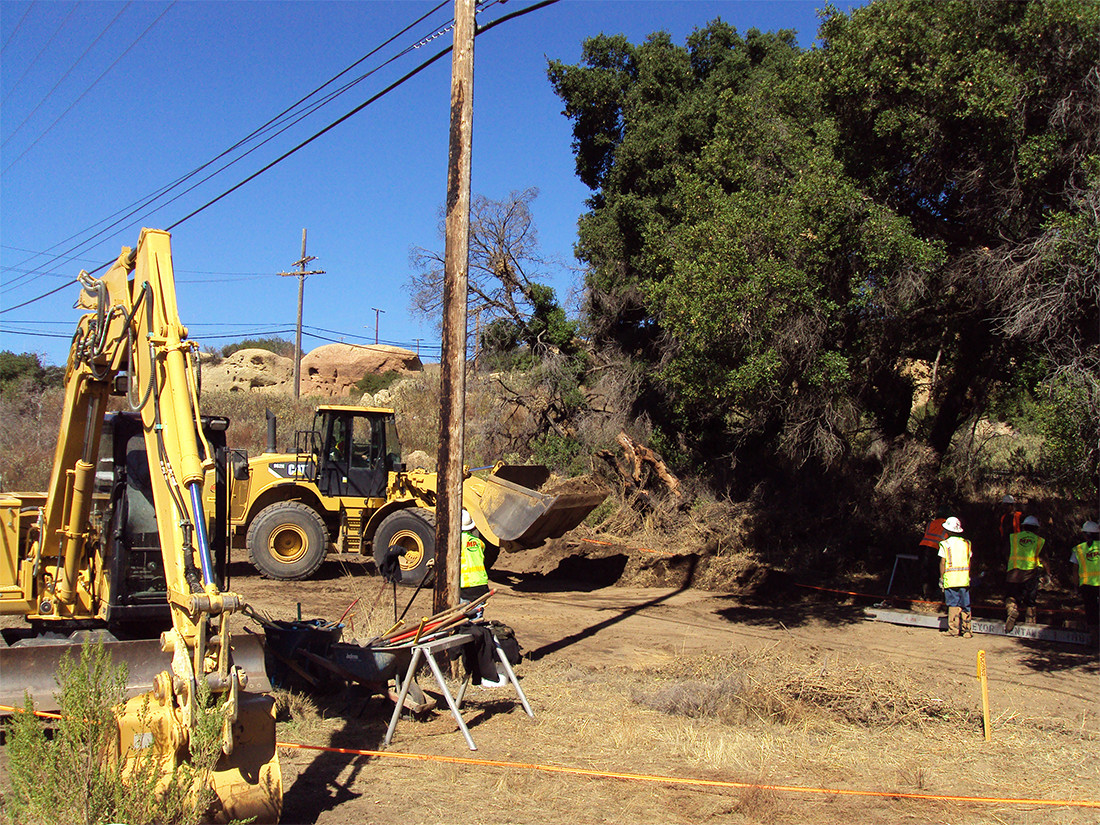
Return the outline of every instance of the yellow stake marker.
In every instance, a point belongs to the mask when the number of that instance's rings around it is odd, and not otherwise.
[[[984,650],[979,650],[977,654],[977,677],[980,681],[981,689],[984,732],[986,742],[991,741],[991,735],[989,701],[986,662],[986,654]]]

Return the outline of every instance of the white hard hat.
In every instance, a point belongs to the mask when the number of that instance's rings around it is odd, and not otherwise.
[[[960,534],[964,531],[958,518],[954,516],[951,516],[944,521],[943,526],[948,532]]]
[[[1029,515],[1023,520],[1022,525],[1023,526],[1039,527],[1040,523],[1038,519],[1033,515]]]
[[[1082,526],[1082,532],[1087,533],[1100,533],[1100,526],[1094,521],[1090,520],[1085,522]]]
[[[1008,494],[1002,498],[1002,504],[1014,504],[1017,502],[1012,495]]]
[[[475,525],[473,520],[469,513],[466,509],[462,509],[462,517],[461,530],[465,532],[469,532],[475,529]]]

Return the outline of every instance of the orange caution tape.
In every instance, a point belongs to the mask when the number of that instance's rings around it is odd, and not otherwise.
[[[1063,807],[1100,808],[1100,800],[1062,800],[984,797],[820,788],[740,782],[625,773],[559,766],[423,754],[390,752],[320,746],[297,743],[275,742],[278,748],[310,750],[350,755],[527,770],[580,776],[705,787],[770,790],[780,792],[828,795],[996,804],[1031,805]],[[0,704],[0,711],[23,713],[23,709]],[[58,714],[34,711],[34,715],[47,718],[60,719]]]
[[[984,797],[818,788],[711,780],[653,775],[622,773],[570,767],[419,754],[350,749],[277,742],[277,747],[289,749],[305,749],[344,754],[467,765],[486,766],[614,779],[707,787],[768,790],[782,792],[830,795],[998,804],[1032,805],[1100,808],[1100,800],[1058,800]]]

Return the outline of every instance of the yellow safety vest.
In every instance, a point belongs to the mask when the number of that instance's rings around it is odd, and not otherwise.
[[[1078,567],[1079,585],[1085,585],[1100,586],[1100,540],[1094,540],[1090,542],[1083,542],[1077,545],[1073,549],[1078,561]]]
[[[1007,569],[1031,570],[1038,567],[1038,557],[1046,540],[1029,531],[1025,530],[1010,535],[1010,550]]]
[[[484,562],[485,547],[484,543],[479,537],[464,531],[461,535],[462,542],[461,557],[461,575],[460,588],[466,588],[489,584]]]
[[[939,545],[946,563],[942,581],[943,589],[951,588],[968,587],[970,582],[969,569],[969,564],[971,556],[971,543],[960,536],[955,535],[949,537],[943,541]]]

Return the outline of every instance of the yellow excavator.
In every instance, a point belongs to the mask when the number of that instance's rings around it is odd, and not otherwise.
[[[282,782],[275,742],[274,713],[259,643],[252,637],[230,635],[228,618],[246,607],[240,596],[224,589],[227,530],[225,419],[202,419],[198,406],[197,349],[178,317],[169,233],[143,228],[136,249],[125,249],[102,279],[82,273],[79,307],[88,311],[77,324],[66,372],[64,407],[49,487],[45,494],[0,493],[0,614],[23,615],[29,628],[0,642],[0,703],[19,706],[28,688],[40,709],[49,709],[49,687],[62,652],[93,637],[103,640],[114,661],[128,663],[131,697],[117,711],[119,753],[132,760],[138,751],[152,747],[166,778],[189,754],[190,735],[200,714],[221,714],[221,754],[206,783],[213,792],[211,819],[278,822],[282,806]],[[111,395],[126,395],[131,413],[106,414]]]

